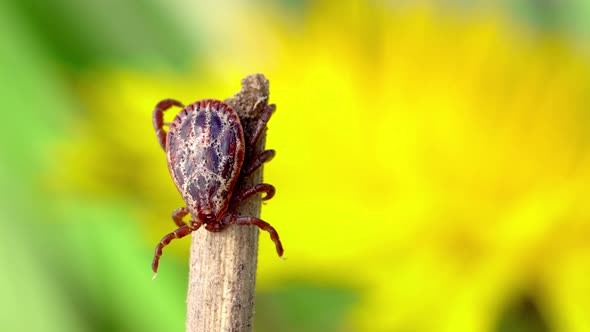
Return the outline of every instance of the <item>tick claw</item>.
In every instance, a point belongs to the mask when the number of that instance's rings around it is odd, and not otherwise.
[[[157,272],[153,275],[152,280],[155,280],[157,276]]]

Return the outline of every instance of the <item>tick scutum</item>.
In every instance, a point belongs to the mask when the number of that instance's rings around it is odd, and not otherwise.
[[[167,153],[170,173],[180,193],[194,217],[198,217],[198,211],[210,211],[217,217],[221,216],[225,211],[237,180],[244,158],[244,140],[242,127],[237,114],[233,109],[218,101],[205,100],[189,105],[182,111],[175,118],[168,134]]]

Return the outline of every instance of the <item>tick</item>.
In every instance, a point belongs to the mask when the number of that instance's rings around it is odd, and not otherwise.
[[[153,123],[157,138],[167,157],[168,168],[174,182],[186,205],[172,212],[172,218],[178,228],[162,238],[156,248],[152,266],[153,271],[157,273],[159,262],[163,248],[176,238],[180,239],[197,230],[202,226],[207,230],[213,232],[222,231],[228,224],[253,225],[270,233],[270,237],[274,241],[278,255],[282,257],[283,249],[277,232],[269,223],[252,216],[239,216],[235,214],[235,209],[241,202],[260,193],[265,194],[262,200],[268,200],[274,196],[275,189],[272,185],[264,183],[257,184],[249,188],[240,188],[234,192],[237,183],[274,157],[274,150],[266,150],[259,154],[254,154],[254,146],[264,131],[267,123],[275,109],[275,105],[267,105],[246,141],[243,128],[238,115],[230,106],[220,100],[201,100],[185,106],[177,100],[167,99],[157,104],[153,113]],[[174,106],[182,108],[171,123],[164,123],[163,116],[164,112]],[[189,214],[191,218],[187,225],[182,219]],[[169,126],[168,132],[162,127]]]

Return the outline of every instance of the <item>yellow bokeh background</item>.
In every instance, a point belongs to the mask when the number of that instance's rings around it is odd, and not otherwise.
[[[174,98],[186,103],[205,98],[224,99],[239,90],[239,80],[250,73],[263,72],[270,81],[271,102],[278,105],[267,132],[267,147],[276,149],[278,156],[264,167],[264,181],[276,186],[278,195],[263,206],[262,217],[277,228],[285,247],[286,262],[278,259],[266,234],[261,234],[257,288],[263,305],[266,296],[305,285],[313,290],[336,289],[353,295],[337,314],[330,311],[330,298],[324,307],[310,294],[298,299],[324,320],[288,320],[297,309],[278,296],[276,311],[258,311],[255,330],[316,331],[590,331],[590,114],[590,69],[588,56],[555,31],[534,32],[531,27],[508,16],[501,6],[484,5],[465,11],[436,2],[407,4],[374,1],[310,2],[296,8],[268,2],[253,4],[234,2],[190,4],[177,0],[164,8],[184,31],[199,31],[200,53],[180,71],[164,66],[144,70],[134,66],[100,63],[68,76],[66,88],[79,112],[72,112],[61,122],[64,129],[44,153],[48,166],[37,181],[51,200],[58,225],[67,225],[81,205],[84,213],[114,209],[127,225],[105,229],[105,253],[101,268],[112,265],[121,241],[134,237],[133,274],[127,274],[123,266],[117,280],[132,292],[136,278],[149,278],[150,252],[161,236],[174,229],[169,214],[183,204],[170,179],[163,154],[155,140],[151,120],[152,107],[161,99]],[[154,292],[183,309],[182,291],[189,241],[177,241],[167,248],[161,264],[161,285],[142,284],[140,292]],[[165,289],[172,283],[179,290],[171,296]],[[137,309],[130,317],[153,315]],[[110,330],[106,328],[86,324],[88,330]],[[78,240],[77,246],[89,246],[88,241]]]

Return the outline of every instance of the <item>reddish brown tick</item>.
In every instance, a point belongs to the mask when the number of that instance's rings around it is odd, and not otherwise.
[[[172,218],[179,228],[163,237],[156,248],[152,268],[157,273],[159,261],[163,248],[176,238],[182,238],[204,225],[205,229],[212,232],[219,232],[229,224],[244,225],[253,225],[269,232],[279,256],[283,255],[283,249],[277,232],[270,224],[251,216],[236,216],[235,209],[239,203],[259,193],[265,193],[263,201],[274,197],[275,189],[271,184],[260,183],[250,188],[243,188],[238,192],[233,192],[237,182],[249,175],[274,156],[274,150],[267,150],[254,156],[254,146],[262,134],[275,108],[275,104],[266,106],[246,143],[244,132],[238,115],[229,105],[217,100],[200,100],[185,107],[178,100],[166,99],[157,104],[153,113],[153,123],[159,143],[166,153],[168,166],[171,176],[186,204],[173,212]],[[174,105],[183,108],[169,125],[169,132],[164,131],[163,113]],[[182,219],[190,213],[193,218],[187,225]]]

